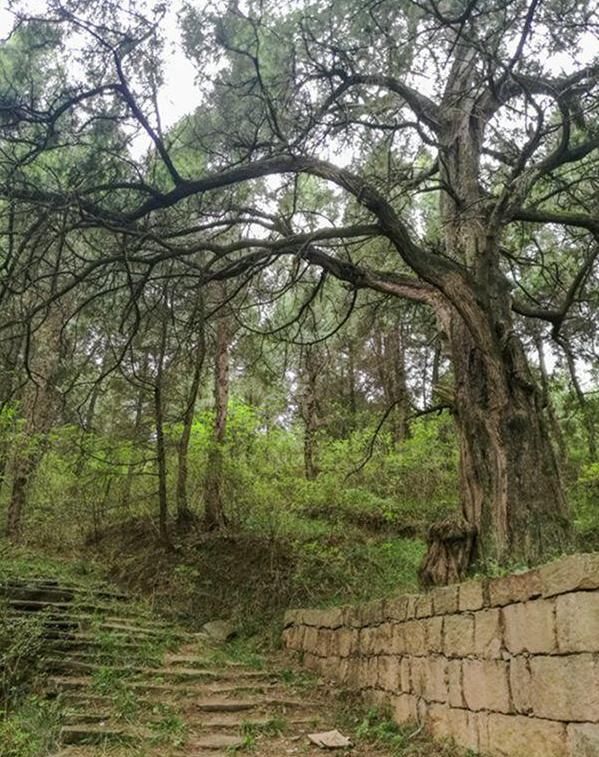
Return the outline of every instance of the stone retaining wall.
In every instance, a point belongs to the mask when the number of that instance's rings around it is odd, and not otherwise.
[[[459,745],[487,754],[514,757],[599,757],[599,553],[572,555],[531,571],[500,578],[465,582],[418,595],[407,595],[357,606],[323,610],[293,610],[286,614],[284,641],[287,648],[302,654],[304,664],[352,689],[362,691],[369,703],[390,706],[397,722],[423,721],[435,737],[452,736]]]

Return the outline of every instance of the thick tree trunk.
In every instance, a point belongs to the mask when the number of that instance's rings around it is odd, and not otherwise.
[[[485,349],[473,336],[460,317],[452,317],[450,341],[455,380],[455,416],[459,434],[462,511],[467,522],[477,530],[476,555],[483,561],[533,563],[563,548],[567,544],[569,533],[568,511],[564,496],[559,468],[546,423],[541,396],[536,386],[520,341],[514,333],[506,332]]]
[[[224,508],[223,485],[223,458],[228,410],[229,384],[229,364],[230,330],[228,320],[222,316],[217,323],[216,332],[215,377],[214,385],[215,419],[213,442],[209,452],[204,494],[205,505],[204,520],[204,527],[208,530],[215,530],[223,528],[227,522]]]
[[[460,480],[462,513],[467,526],[476,530],[476,540],[470,558],[489,562],[530,564],[545,558],[566,546],[569,538],[569,521],[559,468],[546,421],[543,403],[512,320],[510,287],[500,268],[499,239],[501,232],[501,214],[488,206],[480,187],[480,158],[487,116],[480,108],[475,89],[470,88],[475,57],[465,42],[457,42],[455,59],[442,105],[444,119],[440,152],[441,179],[450,190],[441,193],[440,209],[446,254],[463,265],[464,274],[447,274],[442,281],[437,315],[447,338],[454,376],[454,412],[460,444]],[[429,576],[442,575],[444,571],[428,563]]]

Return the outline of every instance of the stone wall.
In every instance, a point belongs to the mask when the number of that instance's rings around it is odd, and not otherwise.
[[[352,689],[362,691],[369,703],[389,705],[397,722],[422,721],[435,737],[452,736],[458,744],[485,754],[519,757],[599,757],[599,554],[578,554],[527,572],[493,579],[471,581],[416,595],[406,595],[362,605],[325,610],[293,610],[286,614],[284,641],[287,648],[302,654],[304,665]]]

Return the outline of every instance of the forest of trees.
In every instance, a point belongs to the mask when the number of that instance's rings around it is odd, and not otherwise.
[[[578,545],[582,533],[599,538],[599,344],[596,333],[599,298],[599,10],[594,0],[416,0],[182,3],[175,28],[172,9],[133,0],[48,0],[34,4],[14,2],[0,50],[0,503],[9,540],[74,543],[149,516],[164,549],[172,550],[180,532],[270,527],[296,512],[309,521],[355,509],[364,522],[430,541],[420,580],[437,584],[460,577],[474,564],[531,564]],[[159,105],[173,33],[179,53],[193,63],[202,104],[167,128]]]

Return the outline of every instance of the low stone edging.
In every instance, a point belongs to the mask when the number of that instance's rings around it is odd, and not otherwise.
[[[322,610],[293,610],[286,613],[283,637],[286,648],[303,654],[304,665],[364,694],[369,703],[390,706],[396,722],[421,721],[435,737],[452,736],[459,745],[488,754],[515,757],[599,757],[599,553],[572,555],[530,571],[499,578],[468,581],[420,594],[406,595],[361,605]]]

